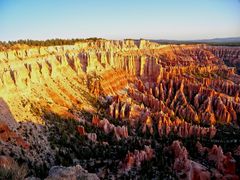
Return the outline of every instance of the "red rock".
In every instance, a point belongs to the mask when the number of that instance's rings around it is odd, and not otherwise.
[[[223,161],[224,167],[226,167],[224,173],[225,174],[235,174],[236,170],[236,162],[234,158],[232,156],[230,152],[225,154],[227,155],[226,156]]]
[[[99,117],[97,116],[93,116],[92,120],[92,124],[95,126],[98,126],[100,121]]]
[[[217,131],[217,129],[213,126],[212,125],[209,129],[210,135],[210,139],[212,139],[215,135]]]
[[[10,140],[10,141],[13,140],[17,143],[16,144],[20,146],[25,149],[29,149],[30,147],[29,143],[25,141],[22,137],[15,132],[10,129],[8,125],[2,122],[0,124],[0,140],[6,142]]]
[[[128,152],[128,153],[125,158],[122,165],[121,165],[124,172],[126,172],[130,170],[131,170],[131,168],[135,166],[139,167],[143,161],[148,161],[152,159],[154,155],[154,151],[149,146],[145,146],[143,150],[136,150],[132,153],[133,152]]]
[[[87,138],[92,141],[95,142],[97,141],[97,137],[96,133],[87,133]]]
[[[199,153],[202,155],[204,155],[204,153],[208,152],[208,148],[202,146],[200,142],[198,142],[197,141],[196,146],[198,150],[198,154]]]
[[[226,153],[228,154],[224,155],[221,147],[219,146],[214,145],[209,151],[208,155],[208,159],[215,162],[216,168],[225,175],[228,174],[230,174],[235,175],[236,167],[236,162],[233,158],[231,154],[232,153]]]
[[[77,126],[77,130],[80,135],[85,135],[86,134],[85,129],[83,126]]]
[[[181,175],[185,175],[185,179],[191,179],[195,180],[200,179],[208,179],[210,180],[210,172],[207,171],[207,168],[200,164],[196,162],[192,161],[188,159],[188,153],[185,147],[182,146],[179,141],[174,141],[171,146],[171,148],[174,153],[175,158],[173,168],[176,172],[178,177],[180,178]]]
[[[114,132],[114,134],[118,141],[119,140],[122,138],[127,138],[128,136],[128,131],[127,127],[124,126],[120,127],[121,126],[114,127],[116,126],[112,124],[106,119],[104,119],[100,121],[99,126],[99,127],[103,129],[106,134],[109,134],[110,132]]]

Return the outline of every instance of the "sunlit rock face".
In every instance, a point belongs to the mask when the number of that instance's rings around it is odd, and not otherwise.
[[[82,90],[87,89],[92,95],[97,96],[102,94],[109,95],[114,95],[118,94],[129,85],[129,83],[137,80],[137,89],[143,93],[142,102],[159,112],[159,104],[162,100],[166,106],[174,111],[174,114],[182,118],[196,122],[203,122],[207,124],[214,124],[218,121],[226,123],[237,122],[237,117],[239,113],[239,80],[238,76],[233,69],[227,67],[224,62],[228,61],[237,63],[239,59],[239,48],[232,49],[217,47],[210,47],[202,45],[161,45],[143,40],[137,42],[132,40],[120,41],[97,40],[77,43],[73,45],[42,47],[32,47],[6,51],[0,53],[1,73],[0,89],[1,97],[7,102],[12,113],[17,121],[25,121],[31,119],[31,121],[41,122],[41,119],[33,112],[29,112],[32,106],[49,107],[58,114],[72,116],[66,111],[74,106],[80,107],[84,106],[88,106],[81,95],[80,89]]]
[[[64,179],[66,175],[76,178],[82,175],[89,175],[84,169],[89,169],[103,179],[114,179],[111,175],[115,173],[115,178],[130,178],[137,174],[142,173],[141,167],[147,168],[152,165],[156,168],[161,165],[180,179],[238,179],[239,141],[236,137],[240,123],[240,83],[239,68],[240,48],[202,45],[163,45],[143,40],[126,40],[122,41],[104,40],[99,39],[79,42],[73,45],[34,47],[21,45],[16,49],[11,49],[0,52],[0,128],[1,154],[15,154],[19,160],[24,156],[30,167],[51,169],[48,175],[48,179],[55,178]],[[50,117],[46,118],[45,114],[55,114],[53,124],[48,125]],[[65,163],[66,167],[61,166],[50,168],[54,165],[60,165],[59,161]],[[57,146],[65,143],[70,143],[64,148]],[[85,164],[83,169],[74,162]],[[189,149],[189,141],[194,142]],[[232,132],[226,130],[233,126]],[[90,177],[97,179],[94,173]],[[228,147],[224,142],[233,145]],[[64,161],[60,157],[67,157]],[[160,172],[157,177],[162,177]],[[233,137],[228,136],[232,133]],[[112,159],[103,159],[107,157]]]

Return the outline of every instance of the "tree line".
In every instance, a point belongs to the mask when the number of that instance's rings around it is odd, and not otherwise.
[[[94,37],[93,38],[81,39],[77,38],[73,39],[63,39],[55,38],[57,39],[40,40],[30,40],[30,39],[13,41],[0,41],[0,49],[7,49],[13,47],[13,46],[18,44],[22,44],[30,46],[49,46],[66,45],[72,45],[76,43],[77,42],[82,42],[92,40],[90,41],[95,41],[102,38],[98,38]]]

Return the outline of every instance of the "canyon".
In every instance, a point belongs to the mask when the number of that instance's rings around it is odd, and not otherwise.
[[[0,154],[13,159],[20,164],[27,164],[29,170],[27,177],[31,176],[50,179],[64,178],[64,173],[77,178],[80,174],[95,179],[114,178],[149,178],[153,179],[157,177],[169,179],[239,179],[240,171],[239,141],[240,128],[240,47],[212,46],[204,44],[186,45],[166,45],[144,40],[111,40],[97,39],[77,42],[73,45],[49,46],[29,46],[21,44],[14,48],[10,48],[0,52]]]

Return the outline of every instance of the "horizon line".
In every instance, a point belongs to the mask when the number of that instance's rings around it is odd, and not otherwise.
[[[37,39],[27,38],[11,40],[0,40],[0,42],[7,42],[5,43],[12,42],[21,41],[21,40],[25,41],[29,40],[34,41],[40,41],[55,40],[59,39],[60,40],[68,40],[75,39],[84,40],[96,38],[97,39],[114,40],[124,40],[128,39],[135,40],[153,40],[170,41],[201,41],[210,40],[227,39],[236,38],[240,38],[240,36],[226,36],[222,37],[218,37],[208,38],[197,39],[199,38],[193,39],[177,39],[159,38],[128,38],[130,37],[122,38],[113,38],[95,37],[81,37],[63,38],[60,37],[50,38]]]

